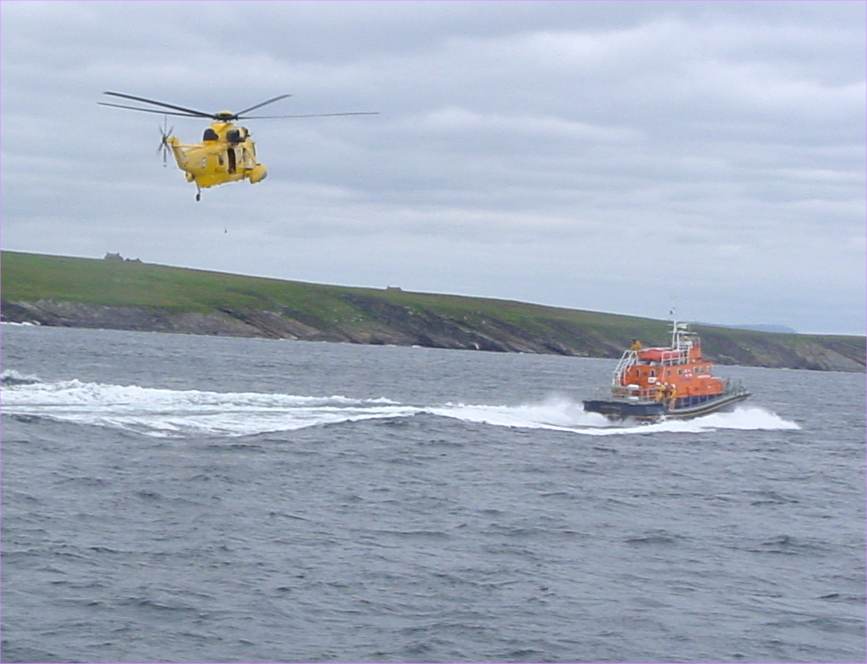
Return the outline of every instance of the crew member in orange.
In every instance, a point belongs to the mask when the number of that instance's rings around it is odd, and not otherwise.
[[[666,401],[670,400],[671,396],[671,387],[668,383],[664,383],[663,386],[663,400]]]

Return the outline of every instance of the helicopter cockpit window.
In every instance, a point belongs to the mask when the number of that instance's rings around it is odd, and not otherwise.
[[[213,129],[209,127],[209,128],[205,129],[203,136],[203,141],[216,141],[220,139],[217,134]]]

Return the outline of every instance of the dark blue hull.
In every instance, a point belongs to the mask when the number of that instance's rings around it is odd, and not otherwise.
[[[599,413],[611,419],[615,420],[631,418],[653,420],[658,419],[666,413],[666,407],[660,402],[613,400],[585,400],[583,403],[585,411]]]
[[[632,419],[643,421],[654,421],[662,419],[683,419],[705,415],[714,412],[729,409],[735,404],[749,397],[750,393],[744,389],[724,394],[697,404],[671,408],[665,403],[656,401],[645,401],[622,399],[600,400],[584,400],[584,411],[599,413],[612,420],[619,420]]]

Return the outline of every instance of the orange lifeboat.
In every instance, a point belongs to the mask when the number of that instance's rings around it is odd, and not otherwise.
[[[610,400],[584,400],[585,411],[602,413],[611,419],[634,418],[644,420],[693,417],[724,409],[749,397],[750,393],[741,385],[712,375],[712,362],[703,357],[699,335],[688,330],[687,324],[674,321],[671,345],[667,347],[654,347],[644,348],[636,341],[623,354],[613,374]]]

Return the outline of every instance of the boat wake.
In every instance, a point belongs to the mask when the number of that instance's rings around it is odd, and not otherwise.
[[[662,421],[650,424],[613,423],[597,413],[585,412],[579,401],[552,399],[539,404],[528,404],[516,406],[499,406],[461,405],[426,409],[430,413],[462,420],[500,426],[554,430],[592,436],[633,435],[645,435],[657,433],[700,433],[724,429],[747,430],[792,430],[801,429],[799,425],[763,408],[752,406],[741,406],[730,412],[712,414],[689,420],[678,420]]]
[[[512,405],[491,405],[452,403],[433,405],[404,404],[385,398],[354,398],[338,395],[317,397],[274,393],[241,392],[233,393],[155,388],[74,381],[44,382],[35,376],[27,376],[7,369],[0,376],[2,391],[2,411],[5,415],[43,418],[58,421],[120,429],[156,437],[190,437],[204,435],[243,436],[368,420],[403,418],[426,414],[472,423],[503,427],[552,430],[584,435],[598,436],[684,432],[696,433],[724,429],[799,429],[798,425],[762,408],[742,407],[730,413],[716,413],[692,420],[628,426],[613,425],[600,414],[584,412],[580,403],[564,397],[552,397],[539,403]]]

